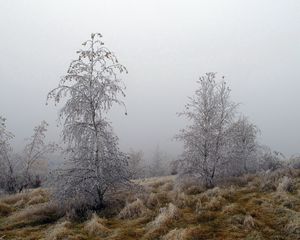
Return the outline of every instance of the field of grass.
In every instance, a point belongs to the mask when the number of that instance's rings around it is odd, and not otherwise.
[[[119,213],[109,217],[103,213],[93,213],[88,220],[80,223],[71,222],[65,217],[61,216],[56,206],[49,204],[49,197],[46,189],[37,189],[18,194],[0,198],[0,239],[34,239],[57,240],[61,239],[78,240],[90,240],[95,239],[102,240],[157,239],[168,240],[235,239],[257,240],[266,239],[288,239],[292,240],[300,239],[300,170],[283,170],[258,176],[252,175],[227,180],[225,184],[220,184],[212,189],[206,189],[191,180],[179,181],[173,176],[140,180],[136,180],[135,184],[139,186],[136,190],[119,194],[117,198],[126,199],[124,204],[120,209],[114,210]]]

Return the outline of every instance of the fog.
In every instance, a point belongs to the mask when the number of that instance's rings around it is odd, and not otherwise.
[[[121,63],[127,67],[129,73],[122,76],[127,87],[125,101],[129,115],[125,116],[123,108],[115,106],[109,115],[115,131],[119,137],[121,148],[125,151],[131,148],[149,153],[158,146],[169,154],[175,156],[181,152],[181,144],[172,140],[173,136],[186,125],[186,121],[177,117],[176,113],[182,111],[187,100],[195,91],[197,79],[206,72],[217,72],[227,80],[232,90],[232,100],[241,103],[240,110],[261,129],[261,142],[289,156],[300,151],[300,93],[300,74],[299,70],[300,56],[300,2],[296,0],[276,1],[272,0],[226,1],[153,1],[99,1],[38,1],[11,1],[0,0],[0,53],[0,115],[6,117],[8,129],[15,134],[14,145],[20,149],[25,138],[31,135],[33,127],[44,119],[50,124],[49,139],[58,140],[59,132],[56,121],[59,108],[53,104],[45,105],[47,92],[58,85],[59,78],[65,74],[71,61],[76,58],[76,51],[81,47],[81,43],[89,38],[91,32],[100,32],[106,45],[115,53]]]

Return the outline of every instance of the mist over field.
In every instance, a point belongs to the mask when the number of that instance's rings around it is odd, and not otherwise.
[[[300,59],[300,2],[295,0],[197,1],[80,0],[76,1],[0,0],[0,235],[0,240],[223,240],[241,239],[246,240],[300,240],[300,74],[298,70]]]
[[[298,111],[300,99],[300,89],[298,65],[300,58],[299,46],[300,34],[300,5],[298,1],[167,1],[1,1],[0,15],[1,42],[0,47],[2,55],[0,66],[1,81],[0,96],[0,104],[1,114],[6,117],[9,129],[15,133],[14,145],[18,148],[22,148],[24,140],[29,135],[32,128],[45,118],[50,124],[48,136],[53,140],[58,140],[59,131],[56,126],[56,122],[58,109],[51,104],[45,107],[46,95],[49,90],[55,87],[61,76],[65,75],[70,61],[76,57],[76,52],[83,40],[93,32],[101,32],[105,44],[116,53],[119,59],[130,72],[122,77],[127,88],[125,102],[129,113],[126,117],[120,108],[115,105],[110,114],[110,119],[119,138],[122,149],[127,152],[131,148],[142,150],[150,157],[157,145],[170,155],[176,157],[182,150],[182,144],[172,140],[175,133],[186,124],[186,120],[177,118],[176,113],[182,111],[189,96],[194,92],[197,79],[206,72],[217,72],[225,77],[232,90],[232,98],[241,104],[240,109],[247,116],[261,129],[261,142],[289,156],[299,152],[300,112]]]

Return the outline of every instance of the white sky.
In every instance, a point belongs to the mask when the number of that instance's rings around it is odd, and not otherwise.
[[[261,141],[267,145],[288,155],[300,152],[300,1],[282,0],[188,1],[162,0],[110,1],[65,0],[35,1],[0,0],[0,115],[6,116],[9,129],[16,134],[15,145],[20,146],[24,138],[30,136],[34,126],[44,119],[51,124],[50,139],[56,139],[59,132],[56,126],[57,110],[53,105],[45,106],[46,93],[57,85],[60,77],[66,73],[69,64],[76,56],[75,52],[93,31],[102,33],[106,44],[129,70],[129,74],[123,77],[127,88],[127,96],[125,100],[129,115],[125,116],[122,109],[115,107],[110,115],[114,128],[120,139],[121,147],[125,150],[131,147],[149,152],[158,145],[173,156],[181,152],[180,144],[170,140],[186,123],[175,115],[183,109],[188,97],[194,93],[197,78],[206,72],[213,71],[225,76],[232,89],[233,100],[242,103],[241,111],[251,119],[262,131]]]

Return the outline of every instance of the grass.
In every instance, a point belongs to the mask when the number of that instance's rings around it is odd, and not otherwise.
[[[279,171],[274,173],[246,176],[241,179],[235,178],[212,189],[207,190],[193,181],[187,181],[183,184],[178,182],[174,176],[138,180],[134,182],[142,187],[144,191],[133,191],[116,195],[128,203],[115,214],[110,214],[106,219],[103,213],[93,214],[87,221],[79,223],[67,221],[56,206],[48,203],[49,197],[46,189],[39,189],[0,198],[0,239],[17,239],[32,240],[36,239],[55,240],[63,239],[84,240],[149,240],[160,239],[164,240],[237,239],[255,240],[266,239],[285,239],[290,240],[299,239],[300,233],[300,171]]]

